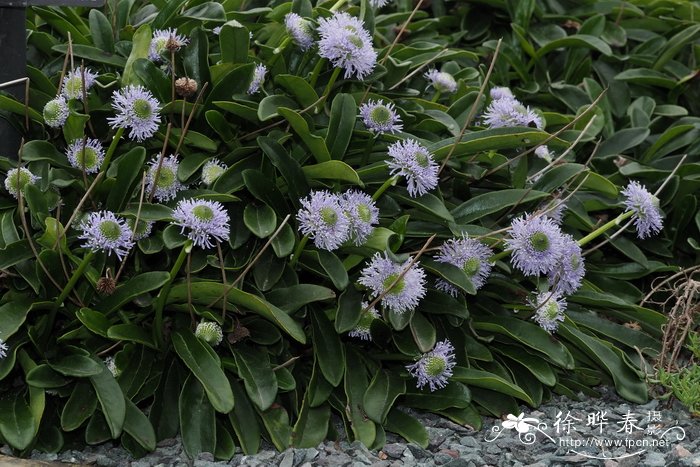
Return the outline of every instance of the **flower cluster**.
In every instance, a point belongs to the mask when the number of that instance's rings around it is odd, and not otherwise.
[[[553,291],[548,291],[537,294],[534,298],[528,299],[528,303],[535,311],[533,318],[543,329],[551,333],[557,330],[560,322],[564,322],[564,312],[567,305],[566,301],[559,292]]]
[[[435,257],[436,261],[453,265],[463,270],[477,290],[485,284],[491,272],[492,265],[488,259],[494,254],[491,249],[477,240],[466,238],[451,239],[441,245],[438,253]],[[458,289],[453,285],[443,279],[438,279],[436,282],[437,289],[456,297],[458,294]]]
[[[638,237],[643,239],[659,232],[663,227],[663,223],[661,213],[659,207],[659,200],[648,191],[638,181],[631,181],[622,192],[625,197],[624,204],[626,208],[626,212],[633,211],[633,217]]]
[[[62,93],[66,99],[72,99],[83,100],[83,90],[86,94],[94,84],[98,75],[87,68],[76,68],[68,73],[63,79],[62,88]]]
[[[407,181],[409,194],[414,197],[423,195],[437,186],[439,167],[435,161],[432,154],[423,146],[413,139],[406,139],[408,140],[398,141],[388,147],[388,154],[391,159],[387,162],[387,166],[391,169],[391,175],[397,174],[405,177]]]
[[[34,184],[41,177],[36,176],[30,171],[23,167],[8,170],[6,178],[4,182],[5,189],[14,197],[18,199],[21,190],[28,184]]]
[[[379,134],[388,133],[394,133],[402,130],[403,126],[400,117],[395,110],[394,106],[391,102],[386,104],[382,101],[376,101],[370,100],[359,108],[359,113],[365,125],[371,132]]]
[[[104,251],[110,256],[112,252],[122,261],[134,244],[132,238],[132,231],[123,218],[116,216],[112,211],[100,211],[89,214],[87,218],[80,226],[83,231],[79,238],[86,241],[82,246],[93,251]]]
[[[267,71],[267,67],[262,64],[258,64],[254,69],[253,76],[252,80],[247,91],[247,94],[251,95],[256,93],[260,91],[261,86],[264,84]]]
[[[311,23],[296,13],[290,12],[285,17],[285,26],[289,35],[290,35],[295,43],[299,46],[302,51],[305,51],[311,48],[314,42],[313,33],[313,29]]]
[[[157,130],[160,123],[160,104],[150,91],[141,86],[135,86],[131,85],[121,90],[114,91],[113,96],[112,107],[116,110],[116,115],[107,119],[110,124],[113,128],[130,128],[129,136],[134,139],[140,142],[153,136]]]
[[[201,177],[202,182],[206,185],[212,185],[227,169],[228,171],[228,166],[215,158],[206,162],[203,167]]]
[[[212,236],[218,242],[228,241],[230,236],[230,229],[229,225],[230,217],[221,203],[215,201],[192,199],[183,199],[178,203],[173,211],[173,224],[181,227],[181,233],[184,233],[185,229],[189,229],[188,238],[194,242],[194,244],[202,248],[212,248],[214,245],[211,240]]]
[[[51,100],[44,106],[43,115],[44,120],[47,125],[53,128],[58,128],[63,126],[68,118],[69,114],[69,109],[67,101],[63,95],[59,95],[59,96]]]
[[[348,336],[357,338],[364,340],[371,341],[372,339],[370,331],[371,326],[375,319],[379,319],[380,317],[379,312],[373,307],[369,308],[369,303],[363,301],[361,304],[362,310],[358,323],[352,330],[348,332]]]
[[[425,271],[419,267],[417,262],[410,266],[411,258],[402,263],[397,264],[386,255],[375,254],[370,262],[362,271],[358,282],[369,289],[371,298],[382,296],[380,301],[383,306],[399,314],[415,309],[419,302],[425,295],[426,291],[425,284]]]
[[[406,366],[406,368],[413,377],[417,378],[417,386],[419,389],[428,384],[431,392],[444,387],[448,384],[448,379],[452,376],[454,366],[456,365],[454,352],[454,348],[448,339],[436,343],[432,351],[424,354],[421,357],[416,363]]]
[[[222,342],[223,338],[223,333],[222,329],[220,325],[214,322],[206,321],[201,321],[197,326],[195,332],[195,336],[213,346],[218,346]]]
[[[77,169],[83,170],[87,173],[97,173],[102,165],[105,155],[103,146],[98,139],[87,138],[84,142],[82,139],[74,140],[68,147],[66,153],[68,160],[73,167]]]
[[[313,240],[316,247],[331,251],[336,249],[350,239],[356,246],[364,243],[374,229],[374,225],[378,223],[379,212],[374,202],[370,196],[357,190],[352,190],[339,195],[322,190],[312,192],[308,198],[300,200],[302,207],[297,214],[297,219],[299,223],[299,230]]]
[[[437,91],[441,93],[454,93],[457,89],[457,83],[453,76],[446,72],[439,72],[434,69],[427,72],[424,76],[429,81],[429,85],[433,87]]]
[[[319,51],[319,56],[330,60],[334,67],[338,67],[345,70],[344,78],[348,79],[355,74],[361,81],[374,69],[377,59],[377,54],[373,47],[371,34],[364,28],[363,21],[344,12],[335,12],[331,18],[319,18],[318,32],[321,38],[318,43]]]
[[[513,96],[512,92],[506,88],[494,88],[491,92],[492,100],[484,115],[484,123],[490,128],[510,127],[521,126],[534,126],[539,129],[543,129],[544,123],[541,117],[534,111],[525,105]]]
[[[170,28],[163,30],[158,30],[154,31],[150,44],[149,51],[149,60],[159,64],[163,59],[163,54],[167,51],[178,51],[182,47],[187,45],[190,41],[185,37],[178,34],[176,29]]]
[[[179,165],[178,159],[174,154],[161,160],[160,157],[156,157],[150,161],[146,174],[146,189],[147,193],[153,192],[155,198],[162,203],[175,198],[178,192],[186,188],[179,180],[177,176]]]

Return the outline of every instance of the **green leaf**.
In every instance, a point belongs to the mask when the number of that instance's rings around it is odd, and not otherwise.
[[[276,377],[271,367],[267,353],[257,352],[245,346],[239,346],[234,352],[239,375],[243,380],[246,391],[251,401],[262,411],[267,410],[273,403],[278,391],[278,386]]]
[[[394,198],[403,203],[417,208],[444,221],[450,222],[454,222],[455,220],[450,212],[445,206],[442,200],[430,193],[427,193],[421,196],[415,197],[411,196],[406,188],[397,186],[388,193]]]
[[[82,58],[90,62],[99,63],[115,67],[121,69],[125,67],[129,62],[121,56],[113,53],[107,52],[99,48],[88,45],[74,43],[72,46],[73,55],[77,58]],[[52,50],[56,51],[62,54],[66,54],[68,49],[67,44],[59,44],[52,47]]]
[[[261,418],[269,435],[270,440],[275,447],[280,451],[286,450],[291,441],[291,428],[289,424],[289,417],[284,407],[278,404],[263,412],[259,412]]]
[[[362,295],[353,287],[348,287],[338,300],[338,307],[334,324],[336,332],[343,333],[350,331],[358,324],[362,313]]]
[[[237,22],[231,21],[222,26],[219,36],[222,62],[239,63],[246,63],[248,59],[249,41],[249,30]]]
[[[454,381],[458,381],[469,385],[512,396],[522,400],[532,406],[536,405],[530,396],[523,389],[511,382],[504,379],[496,374],[472,368],[456,367],[453,370],[453,375],[450,379]]]
[[[63,386],[67,384],[68,380],[66,379],[46,364],[41,364],[27,372],[26,381],[28,385],[39,388],[54,388]]]
[[[574,369],[574,359],[565,346],[560,342],[552,339],[550,334],[534,323],[528,322],[518,318],[499,316],[495,317],[481,317],[473,322],[474,329],[488,331],[506,335],[531,348],[543,354],[557,364],[567,369]]]
[[[87,377],[98,375],[102,372],[103,366],[91,358],[86,356],[74,354],[74,355],[65,356],[54,362],[50,362],[49,365],[52,369],[66,376]]]
[[[107,337],[114,340],[127,341],[135,342],[151,348],[156,349],[156,347],[148,332],[141,326],[134,324],[115,324],[117,325],[110,326],[107,331]]]
[[[185,74],[199,83],[210,82],[209,67],[209,40],[206,33],[200,25],[189,32],[190,43],[180,52],[185,70]],[[205,7],[206,3],[193,8]],[[219,4],[219,8],[223,9]]]
[[[457,223],[464,224],[469,223],[489,215],[510,207],[542,199],[550,195],[545,192],[528,189],[503,189],[478,195],[461,204],[452,210],[452,214],[455,218]]]
[[[277,220],[275,212],[272,208],[265,204],[260,205],[248,204],[244,210],[243,218],[246,226],[253,234],[260,238],[265,238],[272,234],[276,228]]]
[[[334,387],[339,385],[343,377],[345,362],[344,354],[341,341],[333,326],[323,313],[312,313],[313,339],[314,352],[323,375]]]
[[[569,36],[551,41],[541,48],[537,50],[534,59],[538,60],[546,54],[552,51],[560,48],[564,48],[568,49],[580,47],[596,50],[606,56],[612,55],[612,51],[608,45],[602,40],[590,35],[580,34]]]
[[[266,294],[268,301],[277,306],[282,310],[289,313],[293,313],[303,306],[313,302],[331,300],[336,297],[335,292],[325,287],[312,284],[297,284],[292,286],[283,288],[276,288]]]
[[[181,435],[185,450],[190,457],[196,458],[198,454],[205,452],[214,453],[216,446],[216,438],[215,411],[210,402],[211,398],[205,393],[205,389],[198,379],[190,375],[183,385],[179,400],[179,414]]]
[[[345,386],[345,393],[347,397],[346,415],[350,421],[352,431],[355,438],[367,446],[372,446],[377,436],[377,427],[370,419],[366,417],[362,405],[364,396],[368,388],[367,373],[364,365],[354,349],[346,344],[346,357],[345,376],[344,380]]]
[[[641,144],[649,135],[651,131],[647,128],[626,128],[617,132],[601,144],[597,153],[596,152],[596,157],[602,157],[620,154]]]
[[[663,51],[658,57],[653,66],[653,70],[660,70],[687,44],[695,39],[700,32],[700,24],[693,24],[681,29],[681,31],[669,39],[666,43]]]
[[[437,160],[443,159],[448,153],[452,153],[453,159],[461,156],[474,154],[484,151],[496,151],[504,149],[515,149],[529,147],[542,143],[550,137],[548,133],[536,129],[524,127],[513,127],[511,128],[502,128],[488,129],[467,133],[456,146],[453,151],[455,138],[450,138],[428,145],[428,149],[432,152]],[[569,143],[557,138],[553,138],[546,143],[551,148],[563,148],[568,147]]]
[[[454,285],[466,293],[471,295],[475,295],[476,291],[468,275],[461,269],[448,263],[438,262],[431,258],[423,258],[421,261],[421,265],[427,270],[439,276],[443,279]]]
[[[251,455],[257,453],[260,445],[260,428],[255,411],[246,394],[238,382],[232,379],[231,386],[236,402],[234,408],[228,415],[230,421],[238,438],[241,448],[246,455]]]
[[[287,183],[289,192],[289,196],[296,200],[300,199],[306,196],[310,189],[302,168],[296,160],[292,158],[289,154],[278,142],[271,138],[262,136],[256,139],[260,147],[283,177]]]
[[[409,388],[402,400],[405,405],[409,407],[433,411],[444,410],[450,408],[464,408],[470,406],[471,394],[466,385],[452,380],[448,385],[443,388],[432,391],[426,389],[420,391],[414,388]]]
[[[285,74],[275,75],[274,79],[275,83],[283,87],[289,94],[293,95],[299,104],[304,108],[310,107],[317,102],[319,98],[316,92],[306,79],[295,75]]]
[[[257,114],[258,119],[263,122],[278,117],[282,116],[281,109],[284,108],[292,108],[296,106],[296,102],[286,95],[270,95],[263,98],[258,107]],[[303,118],[291,110],[286,109],[293,113],[303,121]]]
[[[633,68],[622,71],[614,77],[615,80],[644,85],[651,85],[671,89],[677,86],[678,82],[672,77],[664,73],[650,69],[644,68]]]
[[[113,439],[116,439],[121,434],[126,414],[126,407],[124,395],[119,385],[109,370],[102,364],[102,372],[96,375],[89,377],[90,381],[94,388],[106,421]]]
[[[302,264],[310,268],[322,276],[326,276],[330,278],[336,288],[343,291],[348,285],[349,281],[347,273],[343,264],[336,255],[329,251],[323,250],[304,250],[301,259]]]
[[[178,355],[201,383],[214,409],[221,413],[227,413],[234,407],[234,401],[230,385],[218,361],[206,347],[209,345],[196,338],[191,332],[182,330],[174,333],[172,337],[173,346]]]
[[[405,393],[406,389],[405,381],[393,372],[389,372],[381,369],[378,370],[363,397],[363,405],[365,412],[370,419],[379,424],[384,424],[388,414],[397,398],[401,395]]]
[[[98,310],[106,314],[110,314],[139,296],[160,288],[170,279],[170,273],[163,271],[153,271],[134,276],[122,285],[117,287],[116,291],[111,295],[100,302],[97,306]]]
[[[124,66],[124,70],[122,76],[122,85],[137,84],[137,79],[133,67],[136,60],[141,58],[146,60],[148,57],[152,35],[150,24],[142,24],[135,32],[132,39],[132,47],[131,52]]]
[[[221,421],[217,420],[216,423],[216,447],[214,455],[216,459],[229,460],[235,455],[236,450],[236,446],[230,431]]]
[[[32,306],[32,301],[28,298],[17,298],[0,306],[0,316],[3,316],[0,320],[0,340],[6,341],[19,330],[22,325],[23,325]],[[3,255],[2,250],[0,250],[0,257]]]
[[[429,441],[427,430],[418,419],[410,415],[395,408],[390,411],[388,415],[385,427],[387,431],[390,431],[398,434],[410,442],[418,445],[425,449],[428,447]]]
[[[5,95],[0,95],[0,110],[7,111],[18,115],[23,117],[26,113],[33,120],[42,123],[44,122],[43,115],[30,107],[29,106],[25,107],[24,103],[16,100],[12,98]]]
[[[34,438],[35,434],[35,421],[29,406],[25,400],[23,392],[17,392],[12,396],[8,394],[2,399],[0,399],[0,434],[7,443],[14,448],[19,450],[23,450],[29,446]]]
[[[29,259],[33,258],[34,255],[26,238],[7,245],[6,247],[0,250],[0,269],[7,269]]]
[[[133,193],[136,186],[140,183],[141,177],[140,177],[146,158],[146,150],[142,147],[136,147],[114,161],[109,170],[116,170],[116,180],[107,198],[107,209],[114,211],[120,211],[126,204]]]
[[[410,322],[410,330],[414,340],[418,348],[422,353],[426,353],[433,349],[436,341],[436,332],[435,328],[429,320],[424,315],[419,312],[414,312]]]
[[[130,400],[126,398],[126,414],[123,428],[125,432],[132,436],[142,448],[150,452],[156,449],[156,439],[154,430],[149,420],[137,406]]]
[[[295,236],[293,231],[289,224],[285,224],[280,232],[273,240],[271,245],[277,257],[282,258],[286,257],[292,253],[295,243]]]
[[[335,180],[349,182],[361,187],[364,186],[357,173],[354,169],[345,163],[339,160],[332,160],[313,165],[305,165],[302,169],[304,173],[309,179],[316,180]]]
[[[357,117],[357,105],[353,97],[348,94],[339,93],[334,98],[331,106],[328,130],[325,141],[330,150],[331,159],[342,160],[350,142]]]
[[[328,425],[330,418],[330,407],[327,403],[317,407],[310,407],[307,400],[308,393],[302,405],[298,418],[294,426],[291,437],[293,446],[300,449],[309,448],[314,448],[326,438],[328,430]]]
[[[331,158],[329,151],[323,138],[312,134],[307,122],[299,113],[289,108],[283,107],[278,109],[278,113],[288,121],[293,129],[305,144],[319,163],[329,161]]]
[[[77,429],[87,420],[92,416],[97,406],[97,399],[96,394],[92,386],[87,381],[78,381],[73,390],[61,413],[61,428],[65,431],[71,431]]]

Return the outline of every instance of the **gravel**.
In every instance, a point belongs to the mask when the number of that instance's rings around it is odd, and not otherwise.
[[[602,387],[600,399],[581,398],[580,402],[557,396],[537,409],[521,406],[525,417],[537,419],[520,421],[519,426],[524,432],[519,435],[515,421],[504,426],[502,420],[486,418],[482,430],[476,431],[431,414],[410,411],[422,421],[429,435],[427,449],[407,442],[400,437],[387,432],[387,444],[380,450],[369,450],[359,442],[329,441],[308,449],[289,449],[280,453],[264,441],[259,454],[245,455],[238,451],[230,461],[216,461],[211,453],[202,453],[194,459],[188,458],[179,439],[162,440],[155,451],[140,459],[133,459],[127,451],[110,443],[57,453],[32,452],[31,458],[36,460],[104,466],[152,467],[211,467],[228,465],[297,467],[328,466],[359,467],[370,465],[379,467],[416,466],[476,467],[481,466],[512,466],[516,467],[581,466],[626,467],[700,466],[700,420],[692,418],[678,403],[665,407],[657,399],[643,405],[635,405],[621,399],[608,389]],[[0,448],[0,454],[11,455],[10,449],[6,446]],[[595,419],[595,414],[604,414],[603,418]]]

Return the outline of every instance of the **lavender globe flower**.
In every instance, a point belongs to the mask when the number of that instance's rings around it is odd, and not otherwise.
[[[354,244],[358,246],[364,243],[374,230],[374,226],[379,222],[379,211],[371,197],[365,193],[357,190],[351,190],[342,194],[339,200],[341,208],[345,214],[349,221],[349,238]]]
[[[313,33],[313,29],[311,23],[296,13],[290,12],[285,17],[284,22],[288,33],[292,38],[295,44],[299,46],[302,51],[305,51],[311,48],[314,42]]]
[[[537,323],[541,327],[550,334],[558,329],[559,323],[564,321],[564,312],[567,306],[566,300],[557,292],[548,291],[537,294],[534,299],[528,299],[528,304],[536,310],[535,314],[533,318]]]
[[[561,256],[564,239],[559,227],[552,219],[542,216],[534,217],[526,215],[513,220],[510,234],[511,238],[506,240],[507,248],[511,249],[511,263],[525,274],[530,276],[549,273],[557,267]]]
[[[221,203],[215,201],[191,199],[185,199],[178,202],[172,216],[174,220],[173,224],[181,227],[181,234],[186,228],[189,229],[188,238],[194,242],[194,244],[202,248],[211,248],[216,245],[211,240],[212,236],[218,242],[228,241],[230,236],[230,229],[229,224],[230,218],[228,214]]]
[[[417,378],[416,386],[419,390],[428,384],[431,392],[446,387],[449,379],[453,373],[453,369],[456,364],[455,359],[454,348],[448,339],[436,343],[432,351],[424,354],[416,363],[406,366],[406,368],[413,377]]]
[[[429,84],[437,91],[441,93],[454,93],[457,89],[457,83],[452,75],[446,72],[438,72],[437,70],[433,69],[424,74],[424,77],[429,80]]]
[[[548,163],[552,161],[553,157],[551,152],[548,147],[549,146],[543,145],[538,147],[537,147],[534,152],[536,156],[544,160]]]
[[[8,170],[6,178],[4,182],[5,189],[15,198],[18,199],[20,191],[28,184],[33,184],[41,178],[36,176],[30,171],[23,167]]]
[[[360,81],[373,70],[376,64],[377,54],[373,47],[371,34],[365,29],[362,21],[344,12],[335,12],[331,18],[322,18],[318,20],[318,30],[320,37],[318,44],[319,50],[319,56],[329,59],[334,66],[345,70],[344,78],[349,78],[355,74]]]
[[[162,62],[164,53],[171,50],[175,51],[179,51],[181,47],[188,45],[189,40],[184,36],[177,34],[177,30],[173,28],[163,30],[156,30],[153,34],[149,49],[149,60],[156,63]]]
[[[637,236],[641,239],[651,236],[661,231],[663,227],[663,223],[661,213],[659,207],[659,200],[637,181],[631,181],[622,192],[625,197],[624,203],[626,207],[625,212],[632,211],[634,222],[637,232]]]
[[[9,348],[7,344],[1,339],[0,340],[0,359],[4,359],[7,355],[7,353],[9,350]]]
[[[373,8],[378,9],[388,4],[389,2],[389,0],[369,0],[370,6]]]
[[[379,313],[374,307],[367,309],[369,305],[368,303],[363,301],[361,304],[363,310],[361,314],[360,319],[357,324],[352,330],[348,332],[348,336],[358,338],[362,340],[371,341],[372,339],[370,331],[372,322],[380,317]]]
[[[252,95],[258,92],[265,81],[265,76],[267,72],[267,67],[262,64],[258,64],[255,68],[253,73],[253,77],[246,94]]]
[[[81,68],[76,68],[68,73],[64,78],[62,85],[62,93],[66,99],[72,99],[83,100],[83,86],[84,86],[86,94],[94,84],[98,75],[87,68],[81,70]],[[83,83],[83,70],[84,72],[85,83]]]
[[[132,232],[124,219],[116,216],[113,212],[104,210],[89,214],[87,218],[80,226],[83,232],[78,238],[87,241],[81,246],[90,249],[94,252],[102,250],[106,252],[108,256],[114,253],[122,261],[134,244],[132,240]]]
[[[350,220],[346,215],[340,203],[340,197],[325,190],[312,192],[307,199],[300,200],[302,207],[297,214],[297,219],[299,223],[299,230],[313,240],[316,247],[322,249],[331,251],[337,249],[350,237]]]
[[[71,166],[77,169],[83,170],[87,173],[97,173],[103,163],[105,155],[104,149],[100,141],[96,139],[88,138],[84,143],[82,139],[75,140],[68,146],[66,154]]]
[[[543,215],[553,220],[557,225],[561,225],[563,218],[564,213],[567,208],[566,202],[556,198],[542,204],[538,207],[538,211],[542,211]]]
[[[435,257],[435,261],[453,265],[463,270],[477,290],[485,284],[491,272],[492,266],[488,259],[493,255],[493,251],[487,246],[477,240],[466,238],[460,239],[451,239],[441,245],[438,253]],[[445,285],[449,285],[456,291],[452,284],[447,283],[437,287],[455,296]],[[442,282],[447,282],[440,279],[438,280]]]
[[[391,175],[398,174],[406,177],[409,194],[414,197],[424,194],[436,187],[438,183],[438,176],[439,166],[434,160],[432,154],[423,146],[411,138],[403,141],[398,141],[388,147],[388,153],[391,159],[387,162],[387,166],[391,169]]]
[[[387,133],[394,133],[402,130],[403,126],[400,117],[396,112],[393,103],[386,104],[382,101],[375,101],[371,100],[367,103],[362,105],[359,110],[360,115],[365,125],[371,132],[380,134]]]
[[[534,126],[539,129],[543,129],[544,124],[539,115],[516,99],[498,99],[492,101],[488,107],[484,115],[484,123],[490,128],[510,127],[521,126]]]
[[[127,224],[132,232],[132,240],[135,242],[141,240],[150,236],[154,222],[152,221],[145,221],[140,218],[137,225],[135,218],[127,218]]]
[[[506,87],[495,87],[490,90],[490,95],[491,99],[495,100],[504,99],[515,99],[515,97],[510,89]]]
[[[164,157],[159,171],[158,172],[159,157],[156,157],[150,161],[146,174],[146,192],[151,193],[155,184],[154,197],[161,202],[165,202],[175,198],[178,192],[187,188],[178,180],[177,175],[179,167],[178,159],[175,155],[171,155],[165,158]],[[156,172],[158,176],[156,181]]]
[[[227,169],[228,171],[228,166],[215,158],[206,162],[202,169],[201,181],[206,185],[210,185],[214,183]]]
[[[574,293],[580,288],[585,272],[585,265],[580,245],[569,235],[564,233],[560,261],[559,265],[551,271],[548,276],[548,280],[550,285],[554,291],[562,294],[569,295]]]
[[[53,128],[58,128],[64,125],[69,115],[69,110],[67,102],[63,95],[59,95],[59,96],[51,100],[44,106],[43,115],[44,120],[47,125]]]
[[[129,137],[140,142],[153,136],[157,130],[160,122],[160,117],[159,112],[161,108],[158,100],[154,98],[150,91],[141,86],[135,86],[131,85],[121,90],[114,91],[112,105],[116,112],[116,116],[107,119],[110,125],[114,128],[130,128]]]
[[[201,321],[197,326],[195,332],[195,336],[200,339],[203,340],[212,346],[218,346],[223,340],[223,332],[221,326],[217,323],[213,322]]]
[[[382,305],[396,313],[400,314],[414,309],[426,293],[425,282],[425,272],[417,263],[412,265],[398,282],[392,288],[392,285],[398,278],[411,261],[411,257],[402,264],[396,264],[386,256],[382,257],[379,253],[375,253],[370,263],[362,271],[358,282],[370,290],[370,297],[375,298],[385,293],[381,301]]]

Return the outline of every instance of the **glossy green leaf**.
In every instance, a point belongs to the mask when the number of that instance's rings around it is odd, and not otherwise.
[[[190,375],[185,381],[179,399],[179,415],[182,440],[185,451],[190,457],[195,457],[199,454],[205,452],[214,453],[216,446],[216,439],[215,410],[210,402],[211,398],[207,394],[203,385],[194,375]]]
[[[66,376],[87,377],[99,375],[102,372],[103,366],[91,358],[81,355],[74,354],[72,355],[65,356],[48,364],[54,370]]]
[[[297,134],[305,144],[319,163],[329,161],[331,156],[324,140],[319,136],[314,135],[310,129],[306,120],[300,114],[289,108],[282,107],[278,109],[278,113],[287,120]]]
[[[254,351],[247,347],[241,346],[236,348],[234,355],[238,369],[239,375],[243,380],[246,391],[251,401],[262,411],[267,410],[273,403],[277,394],[278,388],[277,380],[271,367],[267,354]]]
[[[478,195],[463,203],[451,211],[454,217],[458,223],[466,224],[482,218],[488,215],[496,213],[503,209],[540,200],[548,196],[548,193],[529,189],[505,189]]]
[[[35,421],[29,406],[26,401],[22,392],[17,392],[13,395],[8,395],[0,400],[0,434],[7,443],[15,449],[22,450],[28,447],[34,438],[35,432]]]
[[[247,455],[256,454],[260,446],[260,428],[255,410],[243,389],[237,381],[231,381],[231,386],[236,402],[233,410],[229,412],[228,417],[234,429],[243,452]]]
[[[314,313],[311,315],[312,321],[314,352],[318,360],[319,366],[324,377],[334,386],[338,386],[342,380],[345,366],[345,359],[341,341],[333,326],[323,313]]]
[[[515,397],[531,405],[536,405],[531,398],[524,390],[513,383],[504,379],[496,374],[472,368],[454,367],[451,380],[462,382],[468,385],[486,389],[490,391],[494,391]]]
[[[429,441],[427,430],[419,420],[413,416],[406,413],[395,408],[389,412],[385,426],[387,430],[398,434],[408,441],[418,445],[425,449],[428,447]]]
[[[406,391],[406,382],[396,374],[388,372],[380,369],[374,376],[363,398],[363,405],[365,412],[370,419],[379,424],[383,424],[396,399]]]
[[[159,289],[169,280],[170,276],[168,272],[162,271],[151,271],[133,277],[123,284],[117,287],[116,291],[111,295],[99,303],[98,310],[106,314],[110,314],[131,301],[140,295]]]
[[[353,97],[348,94],[339,93],[333,99],[330,111],[330,118],[326,140],[326,144],[330,151],[330,155],[332,159],[340,160],[344,158],[347,149],[352,137],[353,131],[357,117],[357,105]]]
[[[109,370],[103,364],[101,373],[89,377],[90,381],[94,388],[112,438],[115,439],[121,434],[126,414],[126,407],[124,395],[119,385]]]
[[[132,39],[132,47],[131,52],[124,66],[124,70],[122,76],[122,84],[126,85],[135,83],[136,75],[133,68],[134,64],[137,59],[144,59],[148,58],[149,51],[152,35],[152,31],[149,24],[142,24],[136,31]]]
[[[153,451],[156,447],[156,439],[154,430],[149,420],[139,408],[130,400],[126,398],[126,414],[123,427],[124,431],[134,438],[142,448],[148,451]],[[195,421],[188,418],[188,423]],[[187,429],[183,431],[189,431]]]
[[[276,228],[277,220],[274,210],[265,204],[259,205],[249,204],[245,206],[243,218],[246,227],[259,238],[265,238],[272,234]]]

